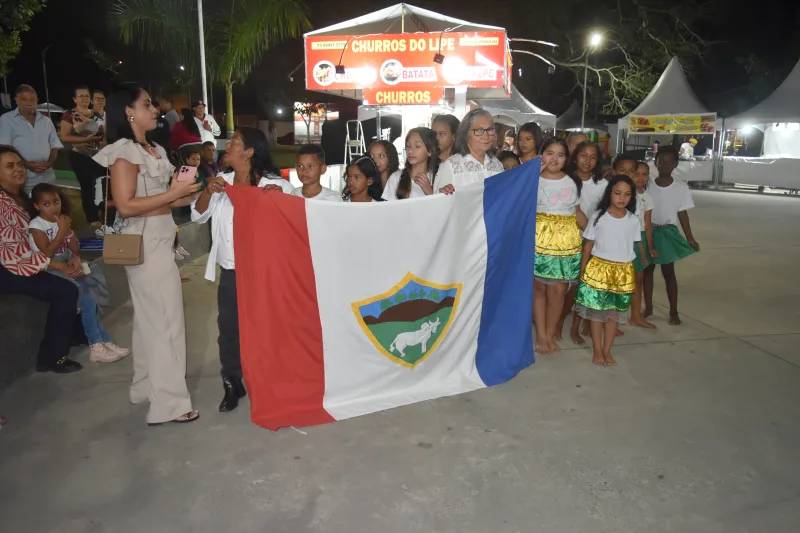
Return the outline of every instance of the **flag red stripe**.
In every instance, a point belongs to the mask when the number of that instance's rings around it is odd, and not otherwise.
[[[226,187],[234,206],[234,235],[241,352],[244,377],[251,403],[251,418],[254,423],[272,430],[287,426],[315,425],[334,421],[322,406],[325,388],[323,342],[304,200],[273,191],[265,192],[253,187]],[[275,304],[265,306],[267,299]]]

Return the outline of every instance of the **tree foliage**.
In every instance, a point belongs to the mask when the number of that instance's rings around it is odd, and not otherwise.
[[[311,129],[312,117],[323,114],[327,108],[327,104],[321,103],[310,103],[296,102],[294,106],[294,112],[302,117],[306,126],[307,132],[307,143],[311,143]]]
[[[35,15],[46,7],[47,0],[1,0],[0,5],[0,76],[6,76],[9,71],[9,64],[19,53],[22,45],[21,34],[29,29],[29,24]]]
[[[209,78],[224,85],[226,92],[227,129],[233,131],[233,86],[246,81],[267,50],[286,39],[299,36],[310,27],[307,8],[301,0],[204,0],[203,10],[206,62]],[[110,9],[112,21],[118,28],[123,42],[136,45],[144,51],[165,54],[194,73],[199,71],[199,48],[196,0],[113,0]]]
[[[703,61],[713,43],[702,36],[703,25],[715,12],[720,3],[709,0],[691,0],[670,3],[659,0],[598,0],[589,11],[582,0],[565,0],[538,12],[543,35],[536,37],[553,41],[560,45],[554,53],[543,52],[538,46],[536,51],[556,65],[556,72],[570,72],[578,89],[582,89],[583,85],[586,54],[590,52],[589,61],[588,90],[591,98],[596,99],[604,114],[623,114],[631,111],[648,95],[672,57],[677,56],[684,67],[690,70]],[[588,39],[593,31],[603,34],[603,43],[595,50],[589,50]]]

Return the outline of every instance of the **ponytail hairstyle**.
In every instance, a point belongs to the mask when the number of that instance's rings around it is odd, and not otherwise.
[[[558,144],[563,147],[567,157],[562,171],[573,180],[577,189],[578,196],[580,196],[583,182],[580,178],[573,174],[567,172],[567,167],[569,166],[570,154],[567,142],[561,138],[551,136],[545,139],[539,151],[540,156],[544,153],[547,148],[554,144]]]
[[[250,184],[256,187],[262,177],[267,177],[280,178],[280,172],[274,165],[270,153],[268,140],[262,131],[252,127],[240,126],[236,131],[241,135],[243,143],[245,149],[253,148],[253,154],[250,160],[251,169],[250,172]]]
[[[627,183],[631,189],[631,198],[626,208],[631,214],[635,214],[636,210],[636,188],[631,178],[625,175],[615,175],[610,179],[602,197],[597,206],[598,213],[593,225],[596,226],[600,218],[607,213],[607,211],[611,204],[611,198],[613,187],[617,184],[621,182]]]
[[[418,134],[429,153],[427,164],[427,172],[430,173],[432,186],[439,168],[439,157],[440,151],[438,146],[436,132],[430,128],[424,127],[410,129],[406,137],[407,144],[412,134]],[[404,168],[401,174],[396,193],[397,199],[405,199],[409,198],[412,184],[411,169],[412,165],[406,160]]]
[[[594,149],[597,153],[597,161],[595,166],[591,171],[591,179],[596,185],[602,178],[601,172],[602,162],[600,148],[593,142],[586,140],[579,143],[570,155],[565,167],[568,174],[577,176],[577,163],[579,154],[588,149]]]
[[[181,122],[183,123],[191,134],[197,137],[202,137],[199,128],[195,119],[194,112],[190,109],[184,107],[181,111],[183,117]]]
[[[372,157],[368,155],[363,155],[346,166],[343,180],[347,181],[347,173],[350,167],[356,166],[365,177],[372,180],[372,184],[369,185],[367,192],[371,198],[377,201],[381,200],[382,190],[382,185],[381,176],[376,163]],[[342,195],[342,199],[347,201],[351,195],[348,187],[345,185]]]

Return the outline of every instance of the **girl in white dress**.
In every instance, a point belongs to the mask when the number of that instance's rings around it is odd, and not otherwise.
[[[382,198],[387,201],[391,201],[426,196],[434,193],[433,185],[439,166],[439,157],[436,133],[431,128],[419,127],[409,131],[405,141],[406,162],[403,169],[395,172],[390,176],[383,191]]]

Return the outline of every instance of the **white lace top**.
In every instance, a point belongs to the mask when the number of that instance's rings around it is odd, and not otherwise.
[[[434,183],[434,190],[437,192],[448,184],[453,185],[456,190],[460,187],[474,183],[479,183],[487,178],[500,173],[504,171],[502,164],[498,159],[487,152],[484,162],[477,161],[470,153],[464,156],[457,154],[452,156],[440,166]]]

